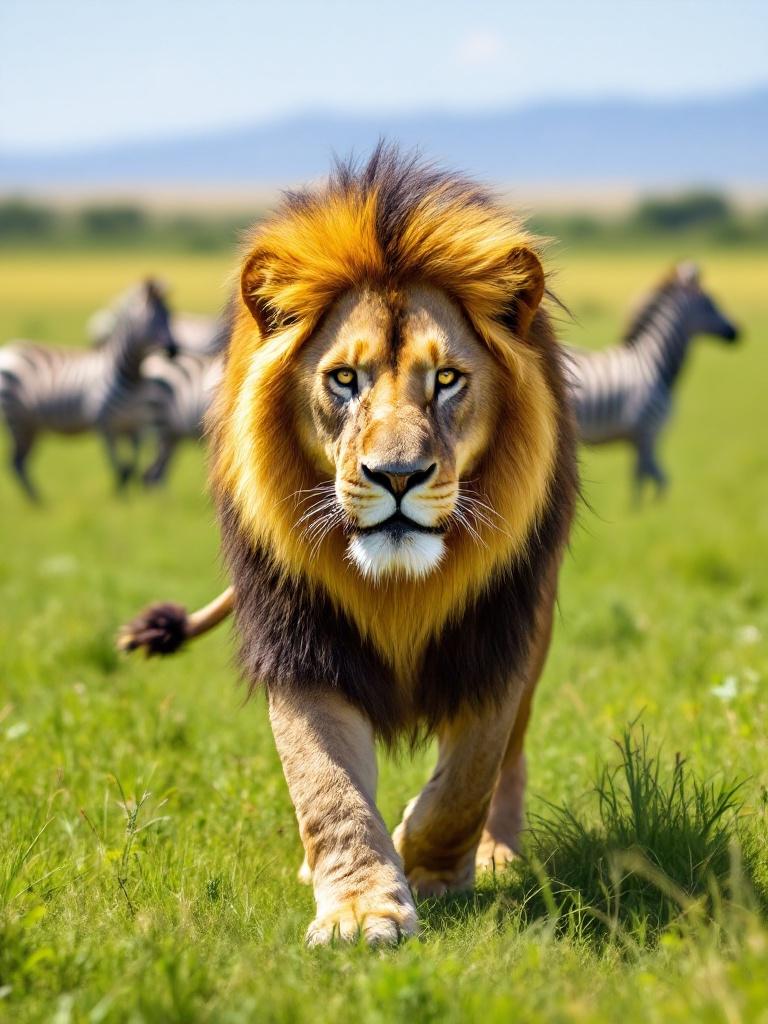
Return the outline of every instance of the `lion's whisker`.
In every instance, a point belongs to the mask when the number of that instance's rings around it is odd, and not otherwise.
[[[466,512],[471,514],[475,519],[484,523],[490,528],[500,532],[500,527],[491,520],[480,510],[470,503],[461,503],[460,507]]]
[[[314,519],[325,512],[330,511],[338,505],[334,497],[329,496],[317,502],[309,508],[305,510],[297,520],[297,526]]]
[[[299,489],[295,490],[278,501],[276,505],[282,504],[292,498],[297,498],[297,505],[309,499],[313,495],[320,495],[327,491],[335,489],[335,480],[323,481],[311,488]],[[298,499],[297,495],[307,495],[307,497]]]
[[[469,501],[480,506],[493,515],[502,520],[505,518],[486,501],[485,501],[472,491],[461,491],[461,483],[459,486],[459,497]]]
[[[310,560],[314,560],[318,553],[322,542],[334,527],[344,521],[345,515],[344,510],[339,507],[323,522],[325,529],[320,531],[313,544],[309,556]]]
[[[304,535],[308,540],[315,536],[320,531],[321,531],[327,522],[338,514],[338,509],[329,509],[322,515],[313,520],[304,530]]]
[[[476,523],[481,522],[490,529],[495,531],[511,539],[511,536],[508,531],[503,529],[496,523],[490,520],[477,506],[483,507],[483,503],[477,501],[471,496],[465,494],[459,496],[457,504],[464,512],[471,515]],[[496,513],[498,519],[503,518]]]
[[[458,522],[466,529],[474,543],[478,546],[489,547],[479,534],[476,529],[472,526],[464,512],[458,505],[454,510],[453,515]]]

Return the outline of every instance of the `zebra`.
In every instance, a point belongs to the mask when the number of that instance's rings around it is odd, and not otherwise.
[[[171,459],[179,442],[185,439],[199,440],[204,436],[206,415],[223,374],[225,357],[181,352],[172,361],[159,353],[148,356],[142,367],[143,395],[149,408],[152,427],[157,439],[157,451],[153,462],[143,474],[143,482],[149,486],[164,482]]]
[[[585,443],[594,445],[623,440],[635,447],[634,489],[637,501],[641,498],[646,481],[652,481],[660,495],[668,485],[668,479],[656,456],[657,441],[671,413],[672,393],[687,356],[690,341],[697,334],[711,335],[731,344],[738,340],[738,328],[720,311],[712,298],[701,287],[699,270],[692,262],[683,262],[676,266],[654,291],[632,319],[622,344],[595,351],[565,346],[568,388],[580,438]]]
[[[155,458],[142,475],[144,484],[151,487],[164,481],[172,457],[179,442],[186,439],[199,440],[203,437],[205,416],[223,372],[223,351],[227,344],[236,305],[232,298],[218,317],[176,312],[171,319],[171,328],[178,347],[178,354],[171,360],[160,352],[153,353],[142,363],[142,385],[136,396],[136,418],[143,423],[148,418],[157,442]],[[97,311],[88,321],[87,332],[97,346],[112,327],[115,312],[109,308]]]
[[[38,493],[27,472],[27,459],[38,435],[44,431],[71,435],[93,429],[102,434],[119,489],[128,481],[136,464],[122,461],[118,452],[118,437],[129,437],[136,452],[141,431],[148,422],[137,415],[136,394],[141,385],[141,362],[150,350],[162,348],[172,357],[176,352],[176,344],[170,329],[170,315],[162,289],[154,280],[148,280],[123,295],[116,307],[113,330],[100,346],[89,349],[66,349],[20,341],[9,343],[0,350],[0,409],[10,432],[12,444],[11,466],[29,499],[38,500]]]
[[[170,323],[171,332],[175,340],[178,352],[211,357],[219,354],[224,348],[228,340],[229,324],[225,318],[191,313],[172,313]],[[114,328],[116,313],[114,306],[99,310],[90,317],[86,325],[87,335],[95,346],[103,344],[110,336]]]

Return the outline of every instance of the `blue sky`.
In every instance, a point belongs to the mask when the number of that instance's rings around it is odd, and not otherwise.
[[[768,83],[768,3],[764,0],[571,0],[517,0],[455,3],[450,0],[390,0],[385,3],[344,0],[208,0],[0,0],[0,147],[7,150],[74,147],[84,143],[156,137],[274,118],[287,113],[317,109],[372,111],[434,108],[490,108],[548,98],[621,95],[671,97],[728,92]]]

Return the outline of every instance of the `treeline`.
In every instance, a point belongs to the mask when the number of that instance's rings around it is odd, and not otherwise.
[[[642,199],[625,215],[611,217],[580,213],[550,217],[544,216],[531,219],[532,228],[542,234],[568,241],[608,243],[639,242],[646,240],[675,239],[735,245],[768,242],[768,208],[748,213],[740,212],[723,194],[706,191],[691,191],[675,196],[650,196]]]
[[[238,214],[158,213],[130,203],[93,204],[77,209],[67,209],[22,198],[0,199],[0,245],[11,246],[40,244],[85,247],[164,247],[187,251],[209,251],[230,250],[240,239],[244,231],[266,212],[262,209],[255,209]],[[567,242],[602,244],[653,241],[663,238],[727,244],[768,243],[768,209],[747,214],[738,210],[722,193],[692,190],[677,196],[644,198],[625,215],[612,217],[586,213],[541,216],[532,219],[531,226],[538,233]]]
[[[68,209],[18,197],[0,200],[0,245],[50,244],[71,247],[165,247],[188,251],[213,251],[229,249],[238,242],[243,232],[264,214],[265,210],[253,210],[231,215],[191,213],[160,214],[133,203],[92,204],[76,209]]]

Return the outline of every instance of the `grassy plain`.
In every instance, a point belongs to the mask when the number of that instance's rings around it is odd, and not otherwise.
[[[169,663],[132,662],[113,653],[115,627],[149,599],[167,596],[194,606],[221,585],[215,530],[199,451],[185,450],[165,492],[116,497],[97,440],[45,440],[31,465],[47,501],[40,509],[27,506],[8,475],[0,482],[0,1021],[338,1021],[768,1021],[768,446],[768,258],[758,251],[712,250],[698,254],[713,293],[745,329],[744,346],[729,350],[703,338],[695,346],[662,456],[673,481],[667,500],[629,509],[629,454],[618,449],[584,453],[585,503],[563,575],[560,619],[529,736],[529,860],[502,877],[481,882],[476,895],[423,905],[424,937],[392,951],[305,951],[301,940],[312,911],[311,894],[294,880],[301,848],[261,698],[243,706],[226,629]],[[0,335],[80,344],[86,317],[130,281],[152,270],[173,284],[177,308],[213,312],[225,297],[230,263],[219,256],[25,253],[0,256]],[[673,251],[559,251],[556,289],[575,314],[560,333],[579,344],[600,346],[616,339],[629,301],[667,268]],[[614,743],[639,715],[651,749],[629,760],[661,775],[639,807],[622,798],[621,752]],[[430,753],[382,764],[381,806],[391,825],[429,770]],[[741,780],[734,807],[717,814],[718,790]],[[676,756],[686,759],[684,794],[674,773]]]

